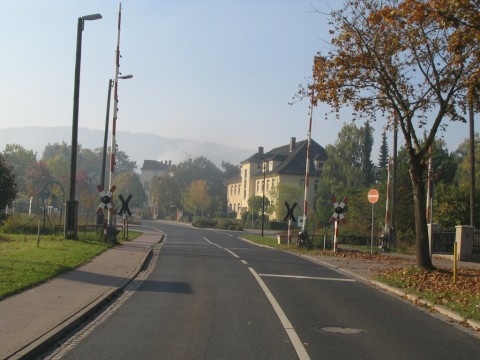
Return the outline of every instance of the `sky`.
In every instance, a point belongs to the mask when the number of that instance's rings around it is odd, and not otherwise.
[[[123,0],[120,39],[120,72],[124,75],[133,75],[133,79],[119,80],[117,131],[158,134],[166,137],[218,143],[255,152],[261,145],[267,150],[290,143],[291,136],[298,141],[306,139],[309,121],[309,102],[305,100],[290,104],[300,85],[310,82],[314,55],[319,51],[325,53],[328,46],[328,18],[324,14],[343,5],[341,0],[135,0]],[[108,87],[108,80],[115,77],[115,58],[119,2],[111,0],[1,0],[0,11],[3,15],[0,24],[0,129],[30,126],[71,126],[72,120],[77,18],[99,12],[103,18],[95,21],[86,21],[83,33],[79,113],[79,127],[104,130]],[[351,121],[348,112],[338,119],[324,116],[331,109],[321,104],[313,110],[312,139],[321,145],[333,144],[342,125]],[[457,124],[449,127],[446,139],[448,150],[453,151],[468,137],[468,124]],[[380,146],[384,122],[380,120],[374,124],[375,132],[374,155]]]

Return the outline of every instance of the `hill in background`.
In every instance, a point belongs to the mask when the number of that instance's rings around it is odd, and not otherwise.
[[[219,166],[223,160],[236,165],[256,151],[255,149],[239,149],[215,143],[181,139],[169,138],[154,134],[124,132],[118,131],[116,137],[118,148],[126,153],[130,159],[137,162],[137,171],[139,172],[144,160],[171,161],[175,164],[201,156],[205,157]],[[64,142],[71,145],[71,127],[64,127],[28,127],[0,129],[0,152],[5,149],[6,144],[18,144],[37,153],[37,161],[41,158],[45,145]],[[78,137],[78,144],[87,149],[95,149],[103,146],[104,131],[84,128],[79,128]],[[108,147],[111,143],[111,138],[109,133]]]

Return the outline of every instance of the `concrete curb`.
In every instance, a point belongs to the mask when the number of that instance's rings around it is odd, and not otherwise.
[[[139,274],[150,259],[153,251],[152,247],[150,247],[139,262],[132,274],[116,287],[110,289],[87,305],[75,314],[53,329],[37,339],[22,349],[7,358],[12,360],[23,359],[33,359],[50,348],[58,341],[65,336],[65,334],[71,331],[77,327],[86,319],[91,316],[118,294]],[[156,243],[161,243],[166,235],[162,234],[161,239]]]

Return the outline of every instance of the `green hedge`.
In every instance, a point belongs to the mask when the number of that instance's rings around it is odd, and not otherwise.
[[[216,228],[219,229],[226,230],[243,231],[243,227],[239,221],[230,219],[222,219],[217,223]]]

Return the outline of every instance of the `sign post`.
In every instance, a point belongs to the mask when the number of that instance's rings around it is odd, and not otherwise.
[[[371,254],[373,254],[373,247],[374,227],[374,204],[378,201],[379,197],[379,192],[375,189],[371,189],[368,193],[368,200],[372,205],[372,214],[371,233]]]
[[[344,197],[343,201],[340,203],[338,203],[335,196],[332,196],[331,201],[335,209],[333,214],[331,218],[330,217],[330,222],[334,222],[334,229],[333,248],[333,252],[337,253],[338,231],[339,231],[338,227],[338,223],[341,222],[345,223],[346,221],[345,213],[347,212],[348,197]]]
[[[287,214],[285,218],[284,217],[284,221],[288,221],[287,244],[288,242],[289,246],[291,242],[291,224],[292,220],[295,221],[296,221],[295,217],[293,213],[294,209],[297,205],[296,201],[292,206],[291,209],[288,203],[289,202],[285,202],[285,205],[287,209]]]
[[[118,214],[121,215],[123,214],[123,235],[128,241],[128,216],[132,215],[131,209],[130,211],[128,204],[132,197],[134,197],[130,194],[127,198],[126,201],[120,193],[119,198],[121,200],[122,206]]]

